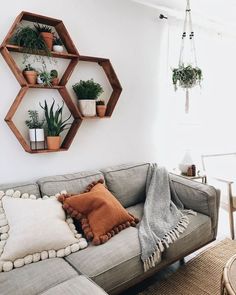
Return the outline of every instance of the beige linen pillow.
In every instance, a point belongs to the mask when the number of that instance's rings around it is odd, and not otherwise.
[[[10,189],[5,192],[0,191],[0,271],[9,271],[15,268],[21,267],[26,264],[50,258],[61,257],[67,256],[71,253],[87,247],[87,241],[76,230],[72,218],[67,218],[61,204],[57,200],[56,196],[46,197],[36,199],[36,196],[25,193],[21,195],[21,192]]]

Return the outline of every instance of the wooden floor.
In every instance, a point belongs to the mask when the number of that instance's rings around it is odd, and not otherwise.
[[[176,262],[164,270],[159,272],[155,275],[148,279],[122,293],[122,295],[136,295],[147,287],[155,282],[159,282],[165,278],[169,277],[172,274],[178,270],[180,266],[180,262]],[[220,240],[222,240],[226,238],[230,238],[229,224],[228,219],[228,215],[226,211],[220,208],[219,217],[218,232],[217,237],[217,241],[213,243],[215,243]],[[213,242],[211,244],[193,253],[185,258],[186,262],[190,260],[200,253],[202,251],[208,247],[212,246]],[[236,217],[236,213],[235,215],[236,220]],[[235,219],[235,221],[235,225],[236,223]]]

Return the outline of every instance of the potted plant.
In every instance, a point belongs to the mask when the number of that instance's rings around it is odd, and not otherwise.
[[[46,25],[41,25],[37,23],[38,24],[34,24],[34,26],[39,35],[40,36],[41,36],[47,46],[50,52],[52,49],[54,36],[51,27]]]
[[[52,85],[52,80],[50,72],[48,72],[45,68],[39,72],[37,79],[37,83],[42,85],[51,87]]]
[[[63,44],[60,38],[55,36],[54,35],[53,46],[53,51],[61,53],[62,51],[63,53],[64,47],[63,49]]]
[[[40,102],[40,106],[44,111],[46,121],[47,137],[47,143],[48,149],[53,150],[57,150],[60,148],[61,140],[60,134],[65,130],[68,129],[67,126],[72,124],[69,123],[65,123],[71,118],[71,114],[67,119],[63,120],[62,118],[62,114],[64,105],[64,101],[60,107],[59,104],[57,108],[54,112],[55,99],[50,107],[48,107],[47,102],[45,99],[43,107]]]
[[[91,79],[86,81],[80,80],[80,82],[73,85],[72,87],[77,97],[78,101],[78,105],[83,116],[87,117],[96,116],[96,101],[95,101],[98,97],[103,91],[103,90],[102,86],[98,83],[97,83],[93,81],[95,80]]]
[[[39,34],[35,29],[28,26],[24,27],[19,27],[14,34],[10,41],[10,43],[11,43],[18,46],[23,47],[23,48],[25,52],[30,54],[37,53],[42,50],[46,52],[48,56],[49,55],[50,55],[47,47],[44,41],[39,35]]]
[[[197,67],[193,67],[190,65],[184,66],[184,63],[177,68],[175,68],[171,71],[173,71],[172,76],[172,80],[176,91],[178,87],[178,86],[182,88],[189,89],[197,85],[198,84],[200,85],[202,78],[202,73],[201,69]]]
[[[37,142],[44,141],[44,131],[43,127],[45,120],[40,120],[39,117],[38,111],[34,110],[28,110],[29,120],[26,120],[25,122],[26,126],[29,128],[29,137],[31,142]]]
[[[29,84],[36,84],[37,77],[38,73],[37,72],[31,65],[32,64],[27,64],[24,69],[23,72],[23,74]]]
[[[100,100],[96,101],[96,111],[98,116],[100,117],[104,117],[106,112],[106,108],[105,101],[103,100]]]
[[[51,84],[54,86],[58,85],[59,84],[58,71],[54,69],[50,71],[51,80]]]

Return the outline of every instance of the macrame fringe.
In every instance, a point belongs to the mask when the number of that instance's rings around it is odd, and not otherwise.
[[[185,109],[185,113],[188,114],[189,112],[189,91],[190,90],[186,89],[186,96]]]
[[[159,260],[161,253],[166,249],[164,248],[169,248],[169,245],[176,241],[179,237],[180,234],[184,232],[184,231],[187,227],[189,223],[189,218],[185,215],[183,215],[180,219],[177,225],[174,229],[169,231],[164,237],[162,240],[159,240],[154,251],[147,259],[143,261],[144,267],[144,271],[146,272],[147,271],[156,265],[159,261]],[[195,215],[196,213],[191,210],[187,210],[183,212],[189,211],[188,215],[189,214]]]

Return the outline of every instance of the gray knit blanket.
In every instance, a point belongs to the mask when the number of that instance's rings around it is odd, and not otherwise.
[[[139,237],[141,248],[141,258],[144,264],[144,272],[155,266],[159,261],[160,255],[165,249],[169,247],[169,244],[174,243],[179,238],[179,234],[184,232],[190,222],[186,214],[191,213],[190,210],[182,210],[185,208],[179,199],[169,178],[168,172],[165,168],[156,166],[158,164],[152,164],[149,169],[147,177],[146,190],[146,198],[143,217],[140,223],[139,230]]]

